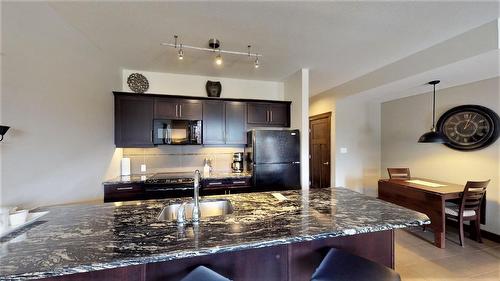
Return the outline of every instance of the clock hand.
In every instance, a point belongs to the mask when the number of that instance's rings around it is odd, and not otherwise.
[[[472,118],[472,116],[470,117],[469,118],[466,123],[464,127],[464,130],[467,128]]]

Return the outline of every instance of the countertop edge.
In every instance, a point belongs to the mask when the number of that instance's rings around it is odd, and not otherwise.
[[[213,254],[228,252],[261,248],[302,242],[330,238],[349,236],[360,234],[377,232],[426,225],[430,224],[430,219],[425,220],[416,220],[398,224],[346,229],[340,231],[323,233],[312,235],[296,236],[296,237],[243,244],[235,246],[222,247],[203,249],[197,251],[183,252],[181,256],[175,252],[160,254],[144,257],[140,257],[113,261],[111,262],[82,265],[74,267],[64,267],[50,271],[45,271],[17,274],[0,277],[0,280],[30,280],[68,275],[130,266],[141,265],[149,263],[164,262],[179,259],[202,256]]]

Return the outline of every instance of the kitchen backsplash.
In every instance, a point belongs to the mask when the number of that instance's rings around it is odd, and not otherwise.
[[[154,148],[123,148],[123,157],[130,158],[132,174],[138,174],[142,173],[140,169],[142,164],[146,164],[146,173],[192,171],[198,169],[202,170],[203,166],[203,159],[208,158],[213,159],[212,164],[215,171],[220,172],[226,172],[231,170],[231,166],[233,153],[245,151],[243,147],[211,147],[189,146],[161,146]]]

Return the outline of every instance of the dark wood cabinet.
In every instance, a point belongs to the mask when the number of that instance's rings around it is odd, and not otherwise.
[[[202,120],[202,105],[201,101],[197,100],[182,99],[172,98],[156,98],[155,100],[154,119],[169,119],[192,120]]]
[[[233,145],[245,145],[247,141],[246,132],[247,119],[246,118],[247,108],[247,104],[243,102],[227,101],[225,103],[225,143]]]
[[[229,101],[214,101],[205,101],[203,105],[203,144],[214,145],[230,144],[233,145],[246,145],[246,103]]]
[[[225,107],[223,101],[205,101],[203,105],[203,144],[225,144],[225,136],[226,132],[225,127]]]
[[[278,102],[274,103],[251,102],[247,104],[248,108],[247,112],[248,118],[248,124],[253,126],[274,127],[290,127],[290,103],[282,103]]]
[[[141,183],[129,183],[125,184],[116,184],[104,185],[104,202],[132,201],[135,200],[143,200],[147,199],[144,187]]]
[[[274,126],[285,127],[289,127],[290,125],[290,108],[288,105],[282,104],[270,104],[269,109],[269,123],[273,125]]]
[[[251,178],[226,178],[222,179],[206,179],[202,180],[201,185],[201,195],[213,195],[226,194],[248,192],[252,192],[252,187]]]
[[[153,140],[153,119],[188,120],[203,120],[203,144],[212,145],[246,145],[246,132],[248,128],[263,127],[290,127],[290,101],[275,101],[240,99],[227,99],[200,97],[191,97],[151,94],[136,94],[121,92],[114,92],[115,98],[115,143],[117,147],[154,147]]]
[[[146,97],[120,96],[115,96],[115,143],[117,147],[153,147],[152,135],[153,131],[153,122],[154,100],[150,98]]]

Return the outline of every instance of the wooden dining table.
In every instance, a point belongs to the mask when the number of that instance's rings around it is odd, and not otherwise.
[[[463,185],[422,178],[412,178],[410,179],[380,179],[378,183],[378,198],[425,214],[430,218],[431,222],[430,227],[434,233],[434,245],[440,248],[445,248],[445,227],[446,223],[445,206],[446,201],[456,201],[460,198],[465,186]],[[484,196],[481,206],[481,224],[485,224],[485,214],[486,196]]]

